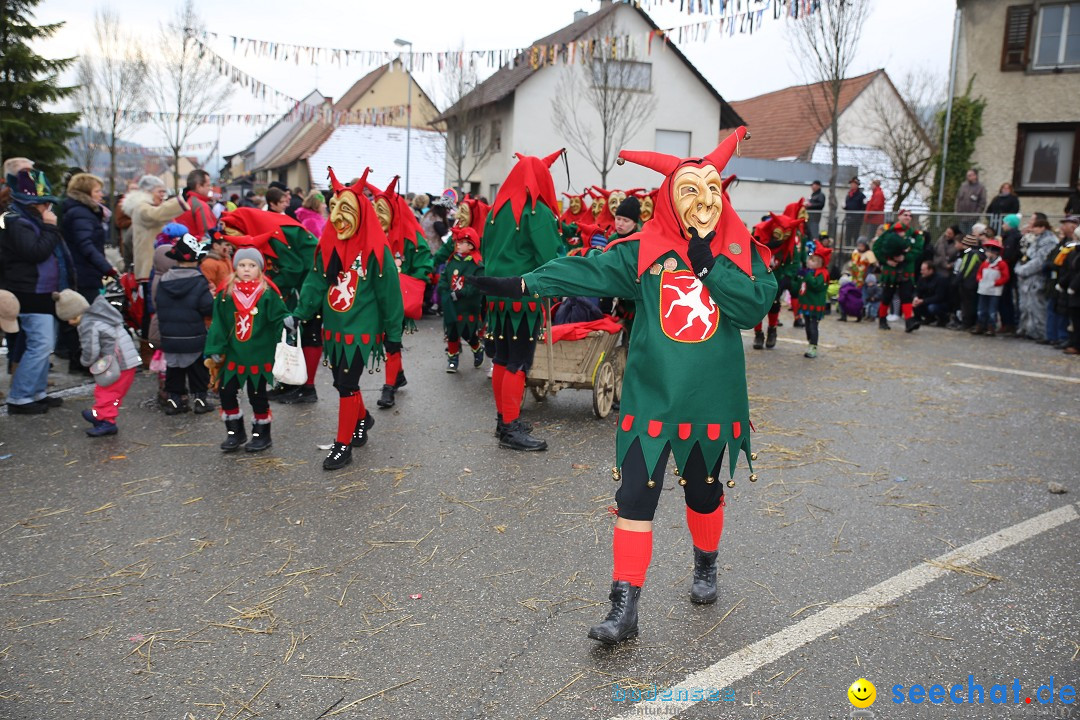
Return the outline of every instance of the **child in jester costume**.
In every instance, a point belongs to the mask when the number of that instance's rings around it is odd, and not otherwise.
[[[407,276],[426,282],[434,271],[434,262],[422,230],[406,200],[395,192],[398,179],[396,175],[384,192],[369,184],[365,184],[373,197],[373,207],[379,223],[386,235],[400,276]],[[400,349],[395,352],[386,350],[386,368],[385,381],[377,404],[382,410],[394,407],[396,391],[407,384]],[[413,319],[405,319],[406,332],[416,331]]]
[[[800,200],[785,207],[784,214],[778,215],[770,212],[768,219],[756,225],[753,231],[755,239],[768,247],[772,254],[772,267],[778,286],[776,298],[768,314],[767,335],[763,330],[761,322],[755,328],[755,335],[752,347],[758,350],[765,348],[772,349],[776,346],[782,293],[786,290],[791,294],[793,312],[798,313],[798,277],[806,258],[804,245],[802,241],[806,220],[804,200]]]
[[[482,314],[482,295],[474,286],[465,284],[465,278],[483,274],[484,268],[480,252],[480,240],[472,227],[459,228],[455,226],[451,231],[452,239],[446,244],[454,246],[454,251],[447,261],[439,282],[440,302],[443,309],[444,331],[447,343],[447,373],[457,373],[462,341],[468,344],[473,354],[473,366],[478,368],[483,364],[484,352],[481,340],[481,334],[484,322]]]
[[[374,420],[365,407],[359,388],[359,382],[366,365],[388,353],[400,353],[404,314],[396,264],[386,235],[381,229],[373,207],[363,193],[369,168],[355,185],[346,187],[339,182],[331,168],[329,174],[334,195],[330,203],[330,217],[318,244],[314,267],[305,280],[294,315],[286,319],[286,326],[296,325],[295,319],[306,321],[321,313],[324,351],[333,374],[335,387],[339,393],[338,428],[331,449],[322,466],[327,470],[339,469],[352,461],[352,448],[363,446]]]
[[[717,549],[723,526],[723,482],[720,477],[727,453],[729,478],[733,475],[739,452],[752,461],[745,365],[740,330],[751,328],[765,315],[776,295],[776,281],[770,269],[770,250],[754,241],[729,203],[719,175],[747,131],[741,127],[705,158],[681,159],[660,153],[622,151],[619,158],[643,165],[666,175],[656,199],[655,215],[640,232],[612,243],[602,255],[560,258],[518,278],[476,278],[476,285],[492,295],[539,297],[598,293],[637,299],[638,312],[625,371],[613,477],[622,483],[616,495],[618,514],[613,537],[614,567],[608,618],[588,632],[591,638],[613,645],[638,634],[638,601],[652,553],[652,520],[662,490],[668,456],[674,455],[687,506],[686,516],[693,542],[694,566],[691,600],[699,604],[716,602]]]
[[[263,255],[266,265],[265,274],[279,289],[288,309],[295,308],[302,285],[313,264],[318,239],[298,222],[286,215],[268,212],[253,208],[240,208],[222,214],[221,221],[225,236],[236,247],[253,247]],[[317,402],[317,392],[314,385],[317,368],[322,355],[321,316],[316,316],[301,326],[300,338],[307,371],[307,382],[301,386],[280,386],[267,393],[271,399],[286,404]]]
[[[519,161],[511,170],[495,197],[482,237],[486,273],[502,275],[518,275],[535,269],[558,256],[561,243],[555,211],[556,205],[554,185],[549,168],[564,150],[560,150],[544,158],[515,154]],[[492,384],[497,412],[496,432],[501,447],[522,451],[546,451],[547,443],[531,436],[531,428],[519,419],[527,372],[532,365],[536,342],[542,323],[543,307],[538,299],[522,300],[520,293],[511,298],[499,292],[487,292],[488,337],[494,346]]]
[[[909,333],[919,328],[921,323],[914,315],[912,302],[914,298],[914,281],[917,269],[927,247],[925,232],[911,229],[912,214],[910,210],[902,209],[898,215],[897,221],[886,228],[873,244],[873,252],[881,265],[879,281],[883,288],[882,300],[879,309],[879,328],[883,330],[891,329],[886,318],[893,301],[894,295],[899,291],[902,314],[905,320],[905,331]]]
[[[827,267],[832,250],[819,244],[807,259],[807,267],[798,271],[799,284],[798,289],[799,310],[804,322],[805,330],[809,346],[804,356],[808,358],[816,358],[818,353],[819,323],[825,312],[827,302],[826,289],[829,282]]]
[[[272,373],[276,347],[280,339],[282,326],[287,310],[277,288],[264,277],[264,258],[260,252],[249,246],[236,251],[233,258],[234,273],[227,285],[214,298],[212,319],[205,345],[206,364],[220,388],[221,412],[227,431],[227,437],[220,447],[225,453],[237,450],[246,439],[242,413],[239,404],[239,391],[246,386],[254,417],[251,439],[244,447],[247,452],[263,451],[272,446],[271,431],[272,417],[267,396],[267,384],[274,382]]]

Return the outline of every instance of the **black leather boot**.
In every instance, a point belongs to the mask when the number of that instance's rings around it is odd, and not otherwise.
[[[342,468],[351,463],[352,459],[351,445],[334,442],[331,447],[329,455],[324,459],[323,464],[324,470],[334,470]]]
[[[497,422],[495,434],[496,437],[501,438],[506,431],[508,426],[507,424],[503,422],[501,413],[497,413]],[[532,424],[525,422],[518,418],[515,423],[522,428],[528,433],[532,432],[533,428]]]
[[[754,339],[752,347],[754,349],[759,350],[764,348],[765,338],[765,334],[760,331],[755,331]]]
[[[918,318],[912,317],[905,320],[905,332],[910,333],[920,328],[921,326],[921,322]]]
[[[365,416],[358,421],[351,443],[351,447],[356,448],[361,447],[366,443],[368,438],[367,433],[374,425],[374,419],[370,412],[367,412]]]
[[[165,415],[173,416],[187,412],[190,408],[184,400],[181,395],[170,393],[167,399],[164,408]]]
[[[887,320],[885,317],[879,317],[879,329],[884,330],[889,330],[891,329]]]
[[[504,448],[521,451],[542,451],[547,449],[547,442],[533,437],[517,419],[509,423],[503,425],[503,432],[499,438],[499,445]]]
[[[215,410],[216,408],[209,400],[206,392],[196,392],[192,401],[193,410],[195,414],[204,414]]]
[[[717,551],[705,552],[694,546],[694,564],[693,581],[690,593],[691,601],[698,604],[711,604],[717,600]]]
[[[396,388],[394,385],[384,384],[382,388],[380,399],[376,402],[378,407],[384,409],[389,409],[395,405],[395,400]]]
[[[767,334],[765,344],[765,349],[772,349],[775,347],[777,340],[777,330],[776,326],[772,326],[767,329]]]
[[[405,374],[403,370],[399,371],[395,380],[395,389],[399,389],[407,385],[407,380]]]
[[[268,449],[272,446],[271,429],[271,422],[261,423],[257,422],[252,425],[251,439],[245,446],[246,452],[259,452]]]
[[[633,586],[627,581],[613,582],[609,598],[611,602],[611,609],[603,622],[589,629],[588,637],[604,643],[613,645],[633,638],[638,635],[638,603],[642,587]]]
[[[232,452],[238,449],[247,439],[242,417],[224,420],[227,431],[227,437],[225,441],[221,443],[220,448],[225,452]]]

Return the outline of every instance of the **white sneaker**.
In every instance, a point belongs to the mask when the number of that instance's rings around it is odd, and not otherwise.
[[[487,378],[490,379],[492,378],[494,365],[493,363],[488,366],[486,373]]]
[[[888,314],[886,318],[887,321],[891,323],[898,322],[901,320],[901,316],[896,315],[892,314]]]

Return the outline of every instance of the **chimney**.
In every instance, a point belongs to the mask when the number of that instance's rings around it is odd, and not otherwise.
[[[573,20],[575,23],[584,19],[584,18],[588,17],[589,13],[584,10],[578,10],[574,12]]]

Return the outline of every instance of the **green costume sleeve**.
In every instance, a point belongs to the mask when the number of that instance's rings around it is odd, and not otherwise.
[[[767,268],[757,253],[752,250],[753,254],[752,265],[753,276],[748,276],[726,257],[722,256],[718,257],[712,270],[703,281],[720,310],[737,329],[748,329],[754,327],[766,314],[775,301],[777,289],[777,280]]]
[[[329,280],[324,274],[322,268],[318,266],[318,259],[316,265],[307,275],[301,288],[299,301],[294,311],[296,316],[305,321],[310,320],[316,313],[321,311],[326,294],[330,286]]]
[[[425,281],[428,275],[434,271],[434,261],[426,240],[420,235],[411,242],[406,238],[404,245],[404,256],[401,268],[401,273]]]
[[[386,335],[386,339],[393,342],[400,342],[404,323],[404,314],[403,303],[396,265],[389,247],[384,249],[383,269],[379,275],[377,265],[373,260],[369,266],[369,272],[376,273],[371,279],[373,283],[376,301],[383,329]]]
[[[804,281],[807,287],[807,291],[815,293],[823,291],[826,287],[825,276],[815,273],[810,273],[804,276]]]
[[[271,326],[275,328],[275,333],[279,336],[282,329],[284,319],[288,314],[288,309],[282,297],[268,287],[264,294],[269,298],[263,311],[267,314],[265,321]]]
[[[636,243],[626,242],[614,247],[610,251],[584,256],[571,256],[556,258],[524,276],[528,294],[538,297],[573,296],[594,296],[632,298],[639,298],[641,292],[636,273]]]
[[[448,261],[454,252],[455,244],[453,240],[446,241],[433,256],[433,267],[437,267],[442,264]]]
[[[224,355],[227,347],[227,333],[232,331],[233,317],[226,317],[228,303],[222,300],[227,300],[226,293],[222,292],[215,297],[212,313],[212,317],[204,348],[204,355],[208,357],[215,355]]]

